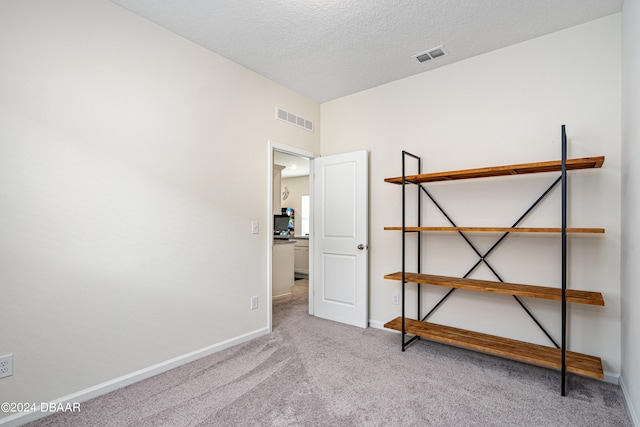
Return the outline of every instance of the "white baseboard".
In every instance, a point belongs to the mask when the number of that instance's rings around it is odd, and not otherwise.
[[[608,371],[604,371],[604,377],[603,381],[609,383],[617,385],[621,384],[620,383],[620,375],[621,374]]]
[[[369,326],[376,329],[380,329],[392,332],[398,332],[388,329],[384,328],[384,323],[382,322],[377,321],[369,320]]]
[[[634,427],[640,427],[640,419],[630,399],[629,394],[622,376],[620,376],[619,381],[623,394],[625,401],[628,414],[631,422]]]
[[[262,328],[255,331],[194,351],[143,369],[88,388],[52,401],[51,403],[64,405],[69,404],[80,403],[108,393],[183,365],[204,357],[262,336],[268,334],[268,328]],[[16,427],[31,422],[49,415],[49,413],[37,411],[32,412],[20,413],[0,419],[0,425],[8,427]]]

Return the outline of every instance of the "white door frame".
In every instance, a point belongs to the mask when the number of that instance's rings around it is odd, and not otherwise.
[[[310,208],[313,206],[313,192],[312,188],[313,172],[313,162],[310,161],[320,155],[294,147],[285,145],[268,139],[268,156],[267,195],[267,216],[268,220],[267,235],[267,281],[268,285],[267,289],[268,311],[268,331],[272,333],[272,305],[273,301],[272,288],[273,237],[273,157],[274,150],[297,156],[309,158],[310,162],[309,181]],[[309,314],[313,315],[313,248],[313,209],[310,209],[310,219],[309,252]]]

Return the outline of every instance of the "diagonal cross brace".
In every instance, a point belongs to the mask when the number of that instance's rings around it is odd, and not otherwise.
[[[500,282],[504,281],[486,259],[500,244],[511,232],[506,232],[483,254],[475,247],[471,241],[461,230],[457,232],[466,242],[478,256],[479,260],[471,267],[463,277],[466,278],[483,262]],[[562,176],[559,176],[540,196],[515,222],[510,228],[514,228],[555,188],[557,184],[562,181]],[[518,297],[514,295],[513,297],[521,307],[556,347],[561,348],[552,337]],[[434,204],[452,226],[457,227],[455,223],[423,185],[419,184],[420,188]],[[457,288],[453,288],[421,319],[424,321],[430,317],[448,298]]]

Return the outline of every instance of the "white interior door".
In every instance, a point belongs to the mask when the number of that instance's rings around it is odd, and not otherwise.
[[[324,318],[364,328],[368,326],[368,165],[367,152],[363,150],[355,152],[318,158],[314,159],[313,199],[314,209],[313,271],[314,307],[314,315]]]

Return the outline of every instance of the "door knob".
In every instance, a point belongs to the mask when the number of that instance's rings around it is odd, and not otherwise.
[[[362,250],[364,250],[365,246],[363,244],[359,244],[357,247],[357,249]]]

